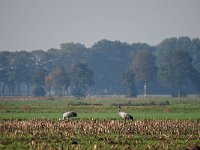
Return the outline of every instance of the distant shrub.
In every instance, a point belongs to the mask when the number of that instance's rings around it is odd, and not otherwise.
[[[147,104],[148,105],[156,105],[155,101],[152,101]]]
[[[144,103],[131,103],[131,101],[127,101],[129,102],[119,103],[112,103],[111,106],[145,106],[160,105],[170,105],[169,101],[168,101],[157,103],[154,101],[152,101]]]
[[[85,102],[71,102],[67,105],[76,106],[101,106],[103,105],[99,103],[93,104]]]
[[[48,96],[47,99],[48,100],[54,100],[56,99],[52,96]]]
[[[45,96],[45,92],[46,94],[44,87],[40,86],[35,86],[33,90],[33,95],[37,97],[44,96]]]

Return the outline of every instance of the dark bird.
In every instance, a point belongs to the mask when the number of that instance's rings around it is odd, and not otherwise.
[[[63,115],[63,118],[58,119],[61,120],[63,120],[67,118],[68,119],[72,117],[77,117],[77,113],[73,111],[67,111],[69,112],[65,112]]]
[[[126,120],[124,121],[128,120],[132,120],[133,122],[133,116],[125,112],[121,112],[121,107],[119,106],[118,114],[124,119]]]

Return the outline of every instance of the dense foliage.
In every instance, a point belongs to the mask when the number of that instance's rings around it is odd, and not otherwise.
[[[29,51],[30,50],[13,52],[5,51],[0,51],[0,95],[34,95],[38,96],[47,95],[72,95],[76,96],[99,95],[111,95],[126,94],[130,96],[136,96],[136,92],[131,93],[131,89],[133,89],[139,94],[172,94],[177,96],[181,96],[187,94],[185,91],[189,93],[196,93],[200,91],[200,66],[200,39],[191,39],[188,37],[182,37],[178,38],[170,38],[164,40],[156,46],[151,46],[147,44],[137,43],[129,44],[124,42],[104,40],[99,41],[89,48],[79,43],[62,43],[60,49],[39,50]],[[123,75],[127,68],[131,68],[134,79],[132,80],[129,79],[131,74],[127,75]],[[84,66],[82,71],[79,69],[74,69],[74,66],[79,66]],[[144,86],[148,87],[144,93]],[[131,85],[126,81],[132,81]],[[43,70],[43,73],[38,71]]]
[[[133,70],[133,72],[138,80],[143,82],[144,84],[144,97],[148,96],[147,95],[147,83],[156,79],[157,69],[155,60],[156,60],[152,52],[151,51],[143,50],[139,50],[141,51],[137,51],[135,55],[133,57],[133,62],[131,66],[132,66]]]
[[[127,96],[130,97],[136,97],[137,95],[137,91],[135,85],[135,76],[133,70],[130,68],[128,68],[123,74],[123,82],[125,86],[126,87],[128,92],[126,93],[128,93]]]

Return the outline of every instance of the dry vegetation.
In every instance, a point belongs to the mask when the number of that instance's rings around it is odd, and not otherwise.
[[[45,149],[191,149],[200,148],[200,120],[139,120],[124,122],[121,120],[95,120],[91,119],[77,120],[64,121],[50,120],[16,120],[0,120],[0,149],[38,149],[36,150]]]

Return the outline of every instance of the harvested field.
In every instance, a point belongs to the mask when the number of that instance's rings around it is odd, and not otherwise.
[[[5,120],[0,120],[0,149],[34,149],[38,150],[43,149],[189,149],[200,148],[200,120],[158,120],[154,119],[148,120],[141,120],[129,121],[125,122],[121,120],[101,119],[86,119],[63,121],[51,120],[31,119],[27,120],[13,119],[9,119]]]

